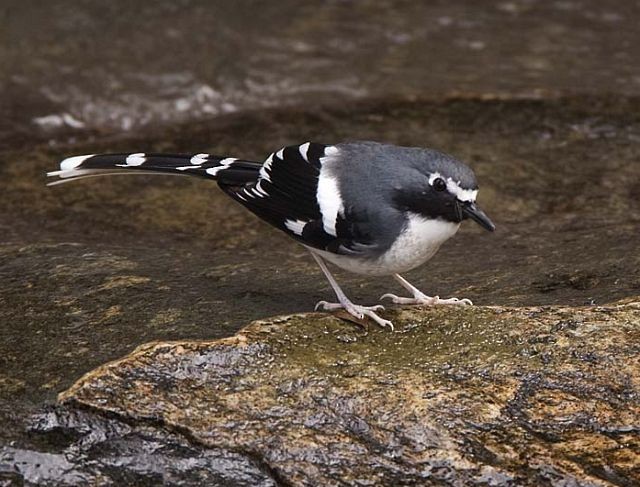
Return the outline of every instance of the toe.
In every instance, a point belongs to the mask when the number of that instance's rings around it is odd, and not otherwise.
[[[365,315],[365,308],[362,307],[357,305],[353,305],[351,306],[345,307],[345,310],[350,314],[355,317],[359,319],[363,319]]]
[[[394,329],[394,327],[391,321],[382,318],[372,311],[368,310],[364,312],[368,317],[372,319],[379,325],[383,327],[387,327],[391,329],[392,332]]]
[[[461,299],[455,298],[449,298],[447,299],[438,299],[435,304],[448,305],[460,305],[464,306],[473,305],[472,301],[466,298]]]
[[[417,304],[417,302],[414,298],[410,298],[402,297],[392,294],[386,294],[380,297],[381,300],[387,298],[391,299],[394,304]]]
[[[379,317],[378,318],[373,320],[380,325],[380,326],[384,328],[389,328],[393,333],[394,329],[394,326],[392,322],[388,320],[383,319]]]

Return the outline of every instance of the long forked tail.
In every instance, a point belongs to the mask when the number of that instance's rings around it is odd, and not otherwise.
[[[76,156],[65,159],[60,163],[60,170],[47,173],[49,177],[60,178],[47,184],[51,186],[90,177],[112,175],[144,173],[152,173],[168,175],[183,175],[196,176],[216,180],[221,184],[233,186],[245,184],[256,180],[262,164],[255,162],[206,154],[156,154],[135,153],[131,154],[97,154]]]

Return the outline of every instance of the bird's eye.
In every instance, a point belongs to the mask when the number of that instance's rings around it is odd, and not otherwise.
[[[433,181],[432,185],[435,190],[440,192],[445,190],[446,189],[446,185],[445,181],[441,178],[438,178]]]

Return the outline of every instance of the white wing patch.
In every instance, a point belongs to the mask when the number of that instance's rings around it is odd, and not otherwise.
[[[429,184],[432,185],[435,180],[439,178],[446,181],[447,189],[450,193],[454,195],[459,200],[465,202],[475,202],[478,192],[477,188],[476,190],[469,189],[465,189],[460,186],[460,183],[455,181],[451,178],[445,178],[437,172],[430,174],[429,180]]]
[[[299,147],[299,151],[302,158],[307,162],[308,162],[308,151],[310,144],[308,141],[307,143],[301,144]]]
[[[328,169],[325,165],[331,157],[337,155],[339,150],[332,146],[324,149],[325,157],[320,159],[321,165],[318,181],[317,192],[316,196],[322,217],[323,228],[326,233],[337,237],[336,227],[336,223],[338,215],[343,215],[344,211],[344,204],[339,190],[337,178],[327,173]]]
[[[285,225],[287,229],[288,229],[293,233],[299,236],[301,236],[303,232],[304,228],[308,222],[306,222],[302,220],[293,220],[289,219],[284,222]]]
[[[243,191],[244,192],[246,196],[253,197],[257,197],[261,198],[268,197],[269,195],[261,186],[260,181],[258,181],[256,185],[250,188],[244,188]]]
[[[258,181],[255,186],[256,191],[262,196],[265,197],[269,196],[267,192],[265,191],[264,190],[261,185],[261,181]]]
[[[269,172],[271,169],[271,165],[273,161],[273,154],[271,154],[265,161],[260,169],[259,173],[260,177],[261,178],[269,182],[271,182],[271,180]]]

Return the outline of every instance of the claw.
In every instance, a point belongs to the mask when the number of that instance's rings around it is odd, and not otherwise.
[[[376,311],[386,309],[381,305],[375,305],[370,307],[357,305],[350,303],[331,303],[324,301],[320,301],[315,305],[315,310],[332,311],[343,309],[350,314],[360,320],[364,319],[365,316],[369,317],[382,327],[388,327],[393,331],[394,327],[391,321],[383,319],[374,312]]]
[[[378,316],[374,311],[383,310],[385,306],[379,305],[369,307],[356,305],[348,299],[335,280],[323,260],[319,255],[312,251],[312,255],[327,278],[338,299],[339,303],[329,303],[325,301],[320,301],[315,305],[315,310],[321,309],[327,311],[343,309],[352,316],[361,321],[366,316],[372,319],[378,324],[383,327],[389,327],[392,331],[394,330],[393,323]]]
[[[437,298],[437,302],[434,304],[455,305],[472,306],[473,304],[471,300],[467,298],[460,299],[456,298],[442,299]]]
[[[388,327],[393,333],[394,329],[394,326],[392,322],[384,319],[372,312],[365,313],[382,327]]]
[[[466,298],[461,299],[455,298],[442,299],[437,296],[432,297],[422,294],[416,295],[412,298],[398,296],[390,293],[387,293],[380,297],[380,300],[385,299],[391,299],[393,303],[397,304],[420,305],[432,306],[435,305],[473,305],[472,301]]]

